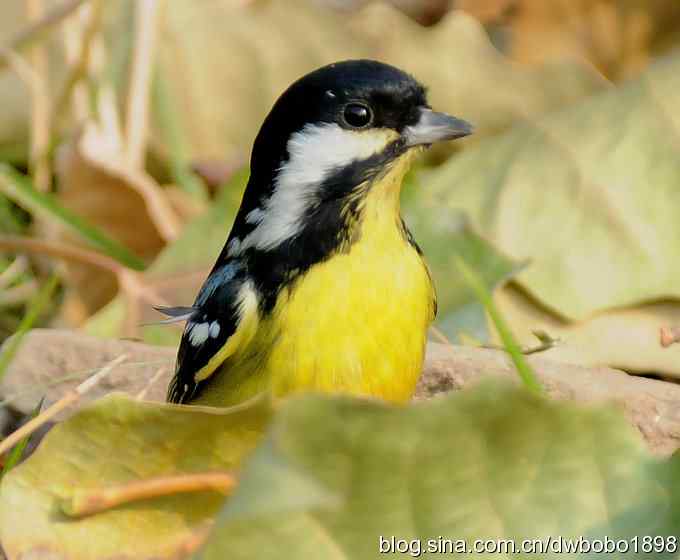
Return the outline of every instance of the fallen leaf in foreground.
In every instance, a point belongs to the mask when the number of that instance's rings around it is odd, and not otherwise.
[[[672,535],[679,512],[678,471],[670,464],[660,464],[645,453],[638,437],[611,408],[591,409],[532,397],[525,392],[487,383],[479,388],[404,408],[345,398],[326,399],[308,396],[289,402],[276,414],[268,435],[245,466],[237,491],[227,502],[205,547],[196,557],[203,560],[276,558],[283,549],[288,560],[315,558],[379,558],[380,537],[419,541],[424,548],[427,539],[508,539],[536,539],[551,536],[618,539],[638,535]]]
[[[680,512],[676,464],[659,462],[645,451],[640,438],[612,407],[590,408],[538,398],[502,383],[486,383],[474,389],[402,408],[371,400],[309,395],[290,399],[272,416],[263,403],[227,410],[143,403],[112,395],[83,410],[50,432],[34,455],[7,475],[0,488],[0,537],[11,559],[42,554],[66,560],[186,558],[205,543],[197,558],[275,558],[285,549],[286,559],[334,557],[376,558],[379,536],[405,538],[516,539],[545,537],[549,535],[622,538],[648,534],[669,535]],[[63,506],[97,489],[116,489],[161,476],[230,470],[238,468],[238,487],[225,504],[221,492],[197,492],[134,500],[79,519],[63,515]],[[259,438],[268,423],[267,436]]]
[[[62,513],[63,504],[82,495],[83,491],[121,485],[154,477],[213,471],[233,471],[257,443],[270,417],[271,411],[265,401],[232,409],[213,409],[142,402],[115,393],[82,410],[50,431],[33,455],[5,477],[0,488],[0,539],[10,559],[38,553],[70,560],[167,558],[186,557],[187,552],[200,542],[224,500],[221,492],[186,493],[129,503],[76,521]]]

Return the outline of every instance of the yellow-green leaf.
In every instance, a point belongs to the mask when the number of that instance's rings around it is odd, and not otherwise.
[[[79,492],[160,476],[233,469],[239,466],[241,458],[255,446],[270,416],[269,406],[264,400],[249,406],[232,409],[210,409],[203,407],[184,407],[136,401],[120,395],[110,395],[52,429],[31,457],[4,478],[0,487],[0,539],[6,552],[13,558],[49,552],[51,557],[71,560],[171,558],[187,554],[222,504],[225,496],[215,492],[201,492],[171,496],[136,502],[78,520],[67,517],[61,512],[63,504]]]
[[[406,408],[344,398],[303,397],[288,403],[276,416],[267,438],[247,463],[238,492],[227,502],[206,545],[196,557],[202,559],[278,558],[283,549],[288,560],[312,558],[362,559],[379,558],[379,536],[426,543],[426,539],[466,539],[471,546],[475,539],[536,539],[550,536],[623,538],[638,535],[673,535],[679,510],[676,466],[656,463],[642,448],[639,438],[612,409],[587,409],[533,397],[526,392],[487,386]],[[287,491],[289,479],[297,491]],[[306,478],[306,494],[299,478]]]
[[[680,206],[680,116],[676,108],[680,99],[680,56],[674,56],[658,62],[637,80],[531,124],[517,126],[500,136],[486,140],[456,156],[422,179],[428,186],[422,193],[431,203],[468,212],[475,227],[512,258],[531,261],[516,280],[545,306],[570,319],[583,319],[603,309],[633,305],[644,301],[680,297],[680,262],[677,258],[680,226],[676,211]]]

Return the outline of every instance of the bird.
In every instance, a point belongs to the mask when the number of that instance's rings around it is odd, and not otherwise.
[[[474,128],[464,120],[431,109],[423,86],[407,72],[379,61],[365,59],[336,62],[317,69],[295,81],[279,97],[264,120],[252,147],[249,179],[227,241],[191,307],[156,308],[174,321],[186,321],[166,399],[172,403],[231,407],[268,391],[277,398],[298,392],[343,393],[403,404],[412,397],[422,368],[428,327],[436,316],[436,292],[423,254],[400,214],[401,184],[415,157],[434,143],[468,136]]]

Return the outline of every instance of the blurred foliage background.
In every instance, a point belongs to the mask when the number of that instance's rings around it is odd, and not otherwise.
[[[135,338],[162,344],[175,344],[181,331],[174,327],[142,326],[157,319],[152,304],[188,305],[223,244],[247,178],[249,150],[259,125],[278,95],[297,77],[332,60],[361,57],[377,58],[407,70],[428,86],[432,106],[474,122],[478,131],[471,139],[432,150],[412,173],[404,195],[404,214],[433,267],[440,303],[436,337],[480,345],[496,338],[483,312],[456,273],[452,258],[460,253],[479,270],[521,341],[530,346],[538,329],[563,341],[545,352],[568,363],[615,366],[632,372],[672,378],[680,375],[680,347],[661,349],[658,328],[680,323],[680,246],[680,141],[680,4],[675,0],[394,0],[390,2],[339,0],[204,0],[199,3],[152,0],[5,0],[0,25],[0,341],[16,332],[41,287],[55,275],[59,285],[36,320],[39,325],[77,328],[103,336]]]
[[[674,0],[317,0],[3,0],[0,21],[0,344],[0,379],[5,383],[0,422],[7,429],[7,393],[33,411],[55,377],[69,383],[98,363],[125,358],[123,337],[173,347],[182,332],[177,326],[148,325],[160,319],[152,305],[189,305],[222,247],[247,180],[249,151],[259,126],[275,99],[294,80],[324,63],[367,56],[400,66],[428,86],[432,106],[475,123],[476,135],[429,151],[409,176],[403,195],[403,214],[432,267],[440,308],[432,338],[476,346],[498,344],[498,335],[456,267],[462,257],[493,294],[494,302],[528,352],[539,349],[554,362],[616,368],[673,382],[680,376],[680,345],[661,347],[660,328],[680,327],[680,2]],[[149,381],[135,367],[170,363],[173,349],[144,346],[123,379],[137,397],[106,397],[57,426],[24,464],[8,474],[0,488],[0,535],[10,558],[31,551],[71,558],[109,558],[131,550],[138,557],[185,557],[206,539],[206,526],[215,525],[200,558],[273,558],[285,546],[290,558],[332,557],[345,547],[359,558],[373,558],[377,534],[387,528],[399,535],[513,536],[678,534],[680,511],[677,457],[661,464],[644,451],[639,437],[615,413],[555,403],[490,385],[398,410],[359,400],[304,397],[279,410],[267,435],[246,465],[236,494],[227,502],[212,492],[167,498],[67,522],[54,512],[88,489],[204,470],[232,470],[254,448],[272,413],[262,407],[218,411],[141,401]],[[665,402],[645,390],[656,382],[634,378],[640,392],[617,393],[646,404],[626,411],[637,428],[654,424],[677,447],[677,386],[662,382]],[[71,328],[76,332],[40,331],[24,349],[24,364],[2,380],[23,333],[33,326]],[[598,385],[594,368],[586,371],[583,394],[610,395],[615,372]],[[579,389],[560,395],[579,400]]]

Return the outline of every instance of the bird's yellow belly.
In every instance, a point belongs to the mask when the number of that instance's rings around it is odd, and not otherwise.
[[[234,404],[269,389],[277,396],[305,390],[373,396],[396,402],[404,402],[412,397],[422,366],[427,329],[433,317],[434,294],[428,272],[420,256],[405,240],[394,225],[385,236],[376,232],[353,245],[348,253],[339,254],[314,266],[280,294],[272,314],[260,322],[257,333],[248,348],[228,362],[214,380],[219,386],[207,393],[211,400],[200,398],[196,401],[205,404]]]
[[[282,301],[281,310],[273,319],[279,332],[266,365],[274,393],[279,395],[302,389],[376,396],[401,403],[412,397],[422,365],[426,333],[432,314],[432,290],[428,276],[420,257],[410,246],[403,242],[393,251],[377,254],[359,245],[348,254],[337,256],[318,266],[297,285],[286,302]]]
[[[412,397],[423,363],[427,329],[434,316],[434,292],[426,266],[418,252],[405,240],[398,211],[398,189],[408,158],[400,163],[367,198],[363,211],[360,233],[346,252],[340,252],[313,266],[280,292],[273,312],[259,321],[256,334],[248,344],[227,360],[211,378],[212,386],[196,399],[195,404],[232,405],[269,389],[278,396],[305,390],[373,396],[396,402],[404,402]]]

